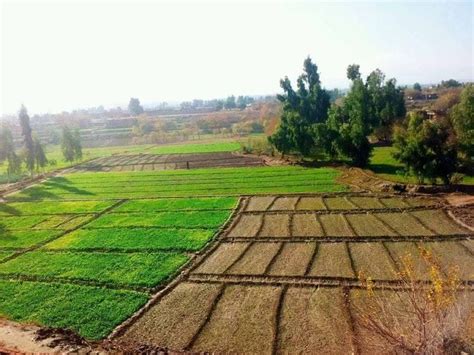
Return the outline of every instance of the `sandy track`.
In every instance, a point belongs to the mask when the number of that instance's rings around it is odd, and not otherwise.
[[[397,282],[397,272],[406,253],[412,254],[422,282],[428,277],[428,271],[421,262],[420,245],[441,254],[440,261],[445,269],[454,262],[459,262],[463,287],[474,292],[473,233],[455,222],[442,210],[433,207],[443,206],[442,201],[425,201],[388,197],[350,195],[346,196],[305,196],[248,197],[230,227],[219,235],[210,249],[180,277],[182,281],[124,331],[119,340],[169,348],[175,350],[222,352],[280,353],[307,352],[342,353],[365,351],[368,346],[361,339],[351,313],[356,290],[363,288],[358,276],[361,272],[375,280],[375,290],[383,289],[403,290]]]

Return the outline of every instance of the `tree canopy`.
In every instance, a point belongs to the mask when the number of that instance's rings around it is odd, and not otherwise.
[[[129,104],[128,105],[128,109],[131,114],[135,115],[139,115],[143,113],[144,111],[143,107],[142,107],[138,98],[130,98]]]

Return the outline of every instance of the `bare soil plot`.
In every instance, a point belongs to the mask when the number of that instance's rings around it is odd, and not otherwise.
[[[270,206],[275,199],[275,197],[271,196],[264,196],[258,197],[251,197],[248,204],[246,208],[246,211],[263,211],[267,210],[269,206]]]
[[[461,234],[465,234],[469,233],[469,231],[457,224],[450,218],[441,210],[423,210],[421,211],[415,211],[411,212],[411,215],[418,219],[422,223],[431,230],[440,235]]]
[[[298,197],[278,197],[273,203],[270,209],[271,210],[294,210],[298,201]]]
[[[236,154],[231,152],[216,152],[214,153],[199,153],[163,155],[151,154],[123,155],[118,155],[96,159],[79,165],[74,168],[75,171],[132,171],[155,170],[180,169],[189,169],[215,167],[231,167],[254,166],[264,166],[264,161],[256,157],[245,156]]]
[[[278,353],[308,353],[341,354],[351,352],[351,330],[344,303],[342,290],[338,288],[304,288],[290,287],[285,295],[281,313]]]
[[[351,262],[346,243],[342,242],[340,243],[322,243],[318,244],[317,253],[309,270],[308,276],[329,277],[338,277],[353,278],[356,276],[351,265]]]
[[[296,207],[297,210],[326,210],[327,208],[323,201],[323,197],[301,197],[301,198]]]
[[[245,251],[248,247],[250,243],[223,243],[218,246],[218,248],[194,271],[200,273],[213,273],[217,274],[224,273]]]
[[[230,232],[228,235],[230,237],[255,237],[260,230],[263,222],[263,215],[242,215],[238,221],[236,225]]]
[[[191,342],[194,336],[199,330],[200,326],[204,323],[212,307],[213,303],[221,292],[222,286],[214,284],[201,284],[184,282],[178,285],[172,292],[167,295],[154,307],[153,307],[146,313],[135,323],[128,330],[123,339],[132,343],[139,339],[140,343],[153,345],[159,343],[163,347],[174,349],[185,349]]]
[[[227,274],[252,275],[260,275],[264,274],[267,268],[282,246],[282,243],[253,243],[245,252],[238,261],[227,270]]]
[[[236,215],[233,223],[217,237],[214,245],[183,274],[180,282],[127,330],[122,338],[178,351],[258,353],[372,353],[371,344],[354,321],[354,305],[364,299],[355,299],[355,290],[364,286],[358,278],[360,273],[375,280],[375,291],[398,286],[398,273],[402,266],[402,260],[407,254],[411,256],[420,281],[428,279],[428,272],[419,250],[420,244],[439,255],[444,271],[452,261],[459,265],[461,278],[464,283],[474,281],[474,263],[471,234],[440,210],[428,210],[420,205],[420,200],[410,204],[398,197],[350,196],[334,195],[314,196],[280,196],[248,197],[242,204],[244,211]],[[427,226],[426,218],[433,218],[444,228]],[[427,237],[437,237],[436,241],[421,243]],[[432,206],[436,206],[437,200],[429,200]],[[387,302],[392,302],[392,295],[387,295]],[[445,236],[446,241],[438,241]]]
[[[297,214],[293,216],[292,231],[292,236],[296,237],[313,236],[324,236],[324,231],[321,225],[318,220],[318,215],[314,214]]]
[[[385,280],[397,279],[396,270],[396,266],[385,248],[382,243],[351,243],[349,244],[352,259],[354,263],[355,270],[357,274],[361,273],[374,279]]]
[[[226,287],[221,299],[212,313],[208,322],[204,327],[191,348],[194,351],[208,351],[212,349],[217,352],[252,353],[270,353],[273,347],[276,318],[276,311],[279,303],[281,288],[269,286],[247,286],[233,285]]]
[[[355,232],[359,236],[394,236],[398,234],[390,228],[385,225],[382,221],[377,218],[378,214],[349,214],[345,216]]]
[[[258,236],[265,237],[290,237],[290,216],[286,214],[269,214],[264,216],[264,223],[262,228]]]
[[[325,232],[326,236],[353,236],[354,234],[348,224],[343,215],[339,214],[328,214],[319,216],[319,221],[320,221]]]
[[[271,266],[268,271],[268,275],[297,276],[304,276],[316,250],[316,243],[308,243],[304,242],[298,243],[289,242],[284,244],[283,248],[272,265]]]

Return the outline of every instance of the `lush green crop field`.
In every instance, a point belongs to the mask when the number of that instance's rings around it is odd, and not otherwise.
[[[168,281],[191,256],[203,248],[217,232],[237,206],[238,196],[244,194],[344,191],[345,187],[334,182],[339,172],[330,168],[313,169],[289,166],[285,167],[235,168],[165,171],[78,173],[52,178],[43,183],[6,197],[7,202],[0,203],[0,315],[20,321],[36,322],[43,325],[69,328],[88,338],[97,339],[111,333],[112,329],[147,301],[150,291]]]
[[[9,201],[23,201],[53,199],[57,200],[66,199],[101,199],[179,197],[214,196],[236,196],[244,194],[320,192],[344,191],[345,187],[336,183],[335,178],[339,175],[336,170],[328,168],[313,169],[300,167],[251,167],[243,168],[204,169],[174,171],[126,172],[85,173],[68,175],[51,179],[44,183],[28,188],[19,193],[8,197]]]
[[[189,153],[201,153],[220,152],[235,151],[240,149],[240,144],[236,142],[215,142],[211,143],[202,143],[178,144],[158,146],[152,148],[147,150],[148,153],[155,154],[169,154],[182,153],[180,154]]]

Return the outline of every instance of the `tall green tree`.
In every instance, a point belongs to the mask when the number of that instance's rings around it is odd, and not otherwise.
[[[224,106],[225,109],[233,109],[237,107],[236,100],[234,95],[232,95],[228,97],[227,98],[225,101]]]
[[[328,111],[330,104],[330,97],[326,90],[322,88],[317,65],[308,57],[304,62],[303,72],[297,80],[297,90],[293,89],[290,80],[286,77],[280,81],[280,85],[285,93],[277,95],[278,100],[283,103],[283,110],[280,127],[270,139],[270,142],[274,143],[278,150],[277,141],[281,143],[282,137],[287,137],[288,141],[284,145],[287,151],[293,150],[299,152],[304,155],[308,155],[315,147],[315,143],[312,132],[314,124],[323,123],[327,120]]]
[[[0,161],[7,160],[8,164],[7,169],[7,174],[9,179],[12,175],[17,175],[21,174],[21,161],[20,157],[16,154],[15,149],[13,138],[11,131],[5,126],[0,132]]]
[[[461,97],[460,102],[451,109],[450,114],[451,121],[455,130],[459,144],[459,149],[462,166],[467,172],[472,173],[474,172],[474,84],[470,84],[465,87],[461,93]]]
[[[30,124],[30,118],[24,105],[22,105],[19,112],[19,119],[21,128],[24,141],[25,159],[25,163],[28,170],[32,175],[35,167],[35,157],[34,144],[32,134],[32,130]]]
[[[416,82],[418,83],[416,83],[413,85],[413,89],[420,92],[422,91],[422,87],[421,87],[420,83]]]
[[[369,160],[372,148],[368,140],[368,136],[371,132],[372,124],[373,110],[371,98],[368,88],[364,83],[359,72],[359,66],[354,64],[349,66],[347,70],[347,76],[352,82],[350,90],[346,96],[341,107],[334,105],[331,109],[329,115],[328,124],[329,132],[326,132],[326,140],[330,139],[330,144],[325,144],[326,148],[333,157],[335,153],[349,158],[354,165],[362,167],[367,165]]]
[[[128,110],[131,114],[135,115],[139,115],[143,113],[144,111],[143,107],[141,106],[140,101],[138,98],[130,98],[130,100],[128,106]]]
[[[43,147],[41,143],[37,137],[34,137],[33,140],[35,156],[35,162],[37,173],[40,169],[44,169],[48,162],[48,160],[44,151]]]
[[[64,126],[62,130],[61,148],[65,160],[69,162],[73,162],[73,161],[82,159],[82,147],[80,138],[80,134],[78,130],[72,131],[68,126]]]

